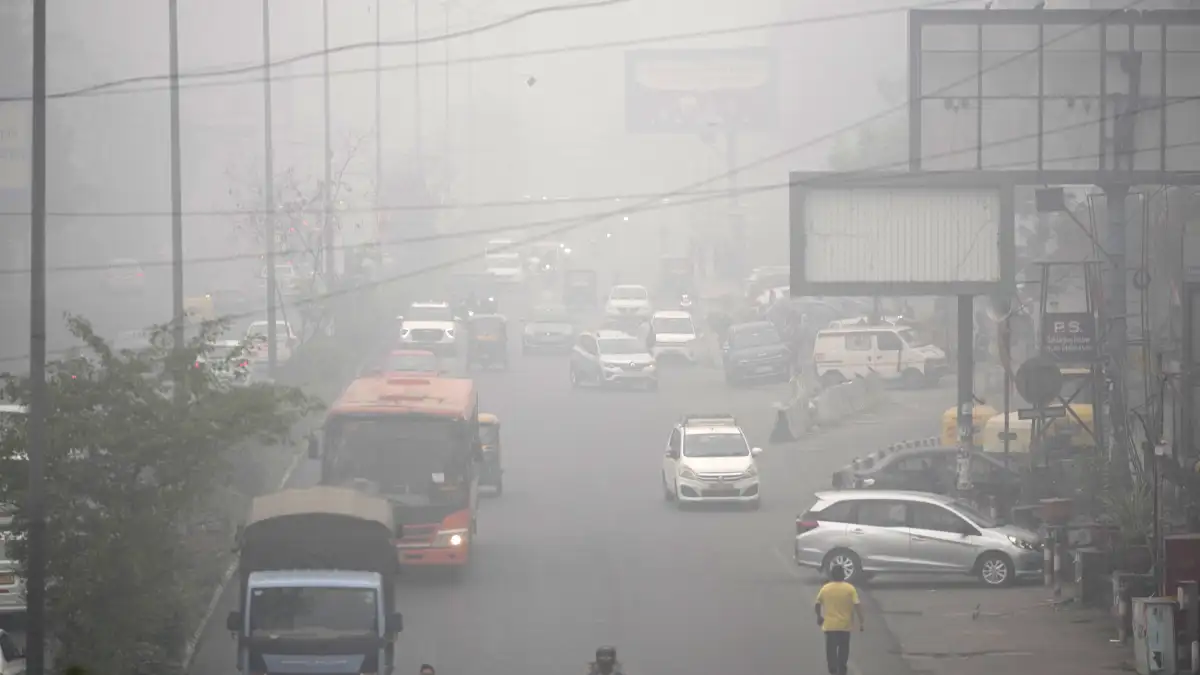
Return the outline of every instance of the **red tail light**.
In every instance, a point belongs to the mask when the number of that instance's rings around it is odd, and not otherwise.
[[[199,369],[202,367],[202,363],[198,361],[196,363],[195,361],[194,367],[195,369]]]
[[[249,366],[249,361],[242,361],[239,365],[239,367],[244,368]]]
[[[817,521],[813,521],[798,519],[796,521],[796,534],[799,535],[815,529],[820,525]]]

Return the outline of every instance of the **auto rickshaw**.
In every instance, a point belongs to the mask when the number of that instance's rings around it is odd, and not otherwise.
[[[582,308],[587,309],[594,308],[597,304],[597,274],[594,270],[576,269],[566,270],[564,277],[563,297],[564,303],[568,308]]]
[[[467,320],[467,367],[477,365],[486,368],[497,366],[506,370],[509,366],[508,347],[508,331],[507,320],[504,316],[496,314],[476,314]]]
[[[503,474],[500,435],[500,421],[496,415],[481,412],[478,416],[480,437],[483,458],[479,481],[480,487],[488,487],[492,489],[495,496],[500,496],[503,491]]]

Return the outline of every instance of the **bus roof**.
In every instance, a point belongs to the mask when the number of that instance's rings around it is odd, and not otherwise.
[[[414,414],[465,420],[475,415],[476,395],[473,381],[464,379],[395,375],[380,375],[361,378],[351,383],[331,408],[330,414]]]

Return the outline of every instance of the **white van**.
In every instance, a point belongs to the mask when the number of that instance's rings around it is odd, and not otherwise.
[[[907,387],[915,387],[925,384],[934,385],[948,370],[948,361],[943,350],[921,339],[910,327],[888,324],[831,327],[818,332],[814,343],[813,362],[818,377],[828,386],[873,373],[886,380],[899,380]]]

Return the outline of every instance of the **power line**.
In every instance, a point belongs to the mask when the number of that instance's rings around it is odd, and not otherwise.
[[[550,238],[590,224],[598,223],[611,217],[634,214],[666,199],[682,195],[734,174],[768,163],[862,127],[900,110],[909,104],[905,101],[835,130],[811,138],[801,143],[769,154],[730,170],[685,185],[660,195],[654,199],[640,201],[632,206],[596,214],[556,228],[552,231],[514,242],[505,248],[516,248]],[[456,258],[383,279],[332,291],[298,301],[296,305],[308,305],[447,269],[478,259],[479,253]],[[946,84],[927,95],[937,95],[1036,52],[1105,20],[1109,15],[1130,9],[1145,0],[1135,0],[1129,4],[1106,14],[1098,20],[1063,32],[1031,49],[1020,51],[972,74]],[[844,174],[866,174],[887,169],[900,163],[895,162]],[[228,320],[256,316],[256,311],[227,315],[221,318]],[[914,178],[913,174],[906,172],[894,172],[897,181]],[[0,362],[26,360],[28,355],[0,358]],[[944,154],[955,155],[967,150],[963,149]]]
[[[894,14],[916,9],[930,9],[962,4],[973,0],[936,0],[929,2],[901,7],[864,10],[797,19],[783,20],[723,28],[674,33],[648,37],[613,40],[528,50],[520,50],[421,62],[421,68],[468,64],[657,44],[808,25],[815,25]],[[51,99],[122,95],[167,90],[163,85],[123,89],[129,85],[156,83],[167,80],[165,74],[117,79],[47,95]],[[408,62],[379,67],[365,67],[331,70],[329,76],[334,77],[414,69],[417,64]],[[239,66],[183,75],[190,80],[237,75],[261,70],[263,65]],[[346,46],[361,49],[392,46],[410,46],[445,40],[445,35],[391,42],[365,42]],[[262,76],[229,81],[180,83],[181,88],[203,88],[261,84]],[[324,73],[291,73],[271,76],[271,82],[320,78],[324,77]],[[0,102],[29,101],[29,96],[0,97]],[[309,52],[292,59],[318,58],[323,52]],[[505,21],[510,24],[515,18],[511,17]]]

